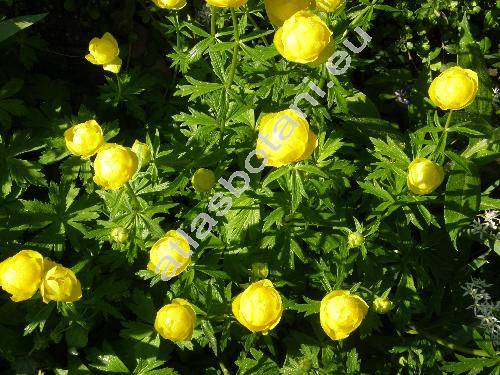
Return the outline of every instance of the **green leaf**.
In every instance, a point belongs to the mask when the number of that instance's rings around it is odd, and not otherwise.
[[[18,17],[6,20],[0,22],[0,43],[20,31],[30,26],[46,17],[48,13],[41,13],[43,14],[27,15]]]

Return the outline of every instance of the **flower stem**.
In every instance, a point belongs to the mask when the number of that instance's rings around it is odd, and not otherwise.
[[[122,92],[122,86],[120,78],[118,72],[116,75],[117,83],[117,85],[118,91],[116,99],[116,105],[118,105],[120,101]]]
[[[215,37],[216,33],[216,28],[217,12],[217,8],[213,6],[211,6],[211,36],[214,37]]]
[[[450,110],[448,114],[446,122],[441,135],[439,139],[433,154],[432,155],[431,159],[436,159],[434,160],[439,161],[441,155],[441,148],[443,155],[446,147],[448,133],[448,129],[450,125],[453,112],[453,110]]]

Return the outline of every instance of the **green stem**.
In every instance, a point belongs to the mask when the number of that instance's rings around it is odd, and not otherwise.
[[[425,337],[428,339],[433,341],[451,350],[460,352],[466,354],[477,356],[487,357],[491,357],[486,351],[478,349],[473,349],[461,346],[441,338],[426,332],[413,326],[410,326],[413,334],[417,334]]]
[[[438,141],[438,143],[433,154],[432,155],[431,159],[438,161],[439,161],[441,155],[441,150],[442,148],[444,154],[444,152],[446,147],[448,132],[449,125],[450,125],[453,112],[453,110],[450,110],[448,114],[446,122],[442,133]]]
[[[141,207],[141,205],[134,191],[129,182],[127,182],[126,184],[125,182],[125,187],[129,195],[132,199],[134,203],[134,205],[136,209]]]
[[[117,81],[117,85],[118,91],[116,99],[116,104],[118,105],[120,101],[122,92],[122,86],[121,81],[119,77],[119,76],[118,72],[116,75]]]
[[[215,37],[216,33],[216,28],[217,12],[217,8],[213,6],[211,6],[211,36],[214,37]]]

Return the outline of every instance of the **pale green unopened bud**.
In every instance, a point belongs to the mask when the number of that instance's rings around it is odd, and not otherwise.
[[[214,172],[208,169],[200,168],[193,175],[191,179],[192,184],[194,188],[198,192],[208,192],[212,189],[215,184],[215,176]]]
[[[111,236],[114,241],[118,243],[123,243],[127,241],[129,236],[128,232],[125,228],[121,227],[117,227],[113,229],[111,233]]]
[[[141,142],[137,139],[132,146],[132,150],[137,156],[139,158],[141,167],[147,165],[151,161],[152,157],[151,151],[149,147],[146,143]]]
[[[373,308],[376,313],[381,314],[385,314],[391,310],[393,306],[392,302],[388,299],[384,297],[376,297],[373,303]]]
[[[348,236],[348,244],[349,248],[354,248],[362,246],[364,243],[364,238],[362,234],[358,232],[351,232]]]
[[[257,278],[260,278],[265,279],[269,275],[269,271],[267,263],[253,263],[251,267],[252,274]]]

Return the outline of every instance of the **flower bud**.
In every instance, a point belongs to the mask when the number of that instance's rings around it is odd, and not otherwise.
[[[170,230],[160,239],[154,244],[150,251],[150,259],[147,268],[151,271],[161,275],[163,280],[168,280],[180,274],[187,268],[191,261],[191,252],[189,244],[185,238],[175,230]]]
[[[191,339],[196,321],[196,315],[194,310],[190,303],[183,299],[179,298],[173,300],[170,304],[164,306],[157,312],[154,324],[155,330],[164,338],[175,342],[178,341],[186,341]]]
[[[118,244],[124,243],[128,240],[129,236],[128,230],[122,227],[115,227],[111,232],[111,237],[115,242],[120,243]]]
[[[269,274],[269,269],[267,263],[253,263],[251,266],[251,270],[254,277],[259,278],[266,279]]]
[[[185,7],[187,2],[186,0],[153,0],[153,1],[159,8],[166,9],[175,10],[179,10]]]
[[[252,284],[235,298],[232,304],[232,310],[235,317],[241,324],[253,332],[261,332],[265,335],[278,324],[281,318],[283,311],[281,297],[278,292],[273,286],[271,281],[265,279]]]
[[[102,65],[104,70],[114,73],[118,73],[121,67],[122,61],[119,57],[119,47],[117,41],[110,33],[106,32],[102,38],[93,38],[89,44],[89,53],[85,57],[90,63],[97,65]]]
[[[415,194],[422,195],[428,194],[432,192],[441,185],[444,179],[444,172],[442,167],[427,159],[423,158],[417,158],[410,163],[408,168],[407,183],[408,188]]]
[[[477,94],[478,88],[478,76],[476,72],[472,70],[462,68],[457,66],[448,69],[443,72],[436,78],[432,82],[429,88],[428,93],[431,100],[435,105],[444,110],[459,110],[465,108],[473,102]]]
[[[267,114],[261,119],[259,129],[259,135],[256,148],[257,156],[261,158],[267,157],[267,166],[279,167],[288,164],[300,161],[309,158],[314,150],[317,146],[317,138],[310,128],[307,120],[303,118],[295,111],[291,109],[288,109],[280,112]]]
[[[207,4],[213,6],[223,8],[237,8],[247,3],[247,0],[206,0]]]
[[[88,158],[95,154],[104,143],[105,143],[102,130],[98,123],[94,120],[90,120],[76,125],[75,125],[65,131],[64,135],[67,148],[73,155],[80,156],[84,158]]]
[[[52,301],[73,302],[79,300],[82,296],[81,286],[73,271],[46,258],[45,257],[44,264],[45,272],[41,283],[40,290],[44,303],[48,303]]]
[[[114,144],[108,143],[99,150],[94,161],[94,182],[105,189],[110,190],[115,190],[119,188],[129,181],[133,177],[137,170],[138,166],[138,159],[135,153],[129,148]]]
[[[191,182],[194,188],[198,192],[208,192],[212,189],[215,184],[215,176],[214,172],[208,169],[200,168],[192,175]]]
[[[40,285],[43,274],[43,256],[38,252],[31,250],[23,250],[12,256],[0,263],[0,285],[3,290],[12,295],[11,300],[15,302],[23,301],[32,297],[37,291]]]
[[[344,4],[345,0],[316,0],[316,7],[321,11],[329,13],[334,12],[338,9]]]
[[[290,0],[286,1],[278,0],[265,0],[264,3],[266,12],[270,21],[276,26],[280,26],[289,18],[294,14],[299,11],[308,9],[311,5],[311,0]]]
[[[354,248],[362,246],[364,243],[364,238],[362,234],[358,232],[350,232],[348,236],[348,247],[350,248]]]
[[[286,59],[293,62],[304,64],[311,64],[318,65],[323,63],[329,58],[333,51],[332,46],[332,33],[324,22],[315,14],[308,10],[304,10],[296,13],[286,20],[281,28],[275,33],[274,44],[278,52]]]
[[[151,151],[148,145],[145,143],[135,140],[135,141],[132,147],[132,151],[137,155],[141,167],[146,166],[151,161],[152,157]]]
[[[391,310],[393,305],[391,301],[388,299],[384,297],[376,297],[373,303],[373,308],[376,313],[381,314],[385,314]]]
[[[340,340],[349,336],[352,332],[358,328],[366,315],[369,307],[363,299],[355,295],[351,295],[349,291],[341,290],[337,290],[329,293],[325,296],[321,302],[320,309],[320,322],[323,329],[328,336],[333,340]]]

